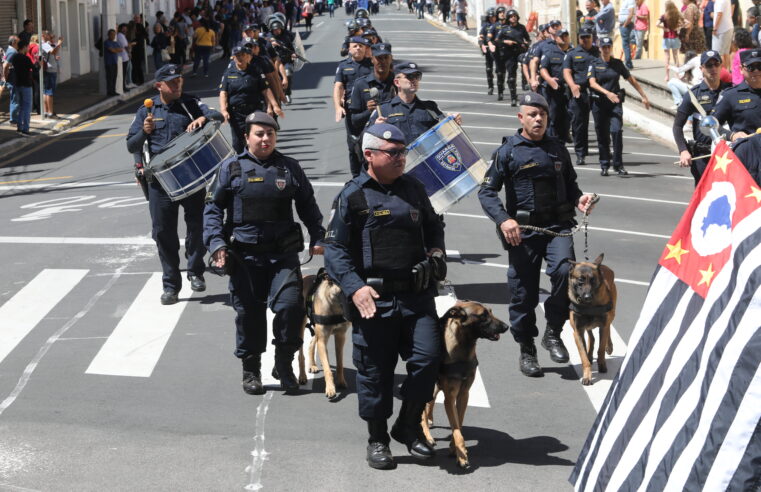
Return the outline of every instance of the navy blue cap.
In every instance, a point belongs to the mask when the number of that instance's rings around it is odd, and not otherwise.
[[[370,27],[364,31],[362,35],[363,36],[376,36],[377,38],[378,34],[377,32],[374,28]]]
[[[705,65],[708,61],[713,60],[717,61],[720,63],[722,62],[722,58],[719,52],[714,50],[709,50],[701,53],[701,65]],[[750,50],[746,50],[740,54],[742,59],[742,54]]]
[[[531,106],[538,107],[543,109],[549,114],[549,106],[545,98],[541,95],[535,92],[529,92],[524,94],[519,101],[519,105],[524,106]]]
[[[280,130],[279,125],[275,119],[265,112],[258,111],[251,113],[247,116],[245,122],[247,130],[250,124],[254,124],[268,126],[273,128],[276,130]]]
[[[386,123],[372,125],[364,131],[369,134],[387,141],[405,144],[406,142],[404,133],[400,129],[393,125]]]
[[[409,74],[418,73],[422,73],[422,72],[418,65],[414,63],[410,62],[406,62],[398,64],[394,68],[394,72],[398,74],[400,73],[405,75]]]
[[[392,48],[390,43],[380,43],[372,45],[372,56],[392,55]]]
[[[248,45],[238,45],[240,46],[235,46],[232,50],[232,55],[237,55],[241,53],[248,54],[252,54],[252,52]]]
[[[606,46],[612,46],[613,44],[613,40],[609,37],[606,36],[599,39],[599,43],[601,47]]]
[[[588,37],[586,36],[592,37],[594,34],[594,29],[587,27],[582,27],[579,33],[579,37]]]
[[[156,82],[159,82],[172,80],[182,76],[182,71],[177,65],[173,64],[166,64],[156,71],[155,76]]]
[[[750,49],[744,51],[740,53],[740,59],[742,65],[747,66],[752,64],[761,62],[761,50],[757,49]]]
[[[563,29],[559,31],[558,32],[557,34],[558,36],[569,35],[569,31],[565,29]]]
[[[251,30],[260,30],[260,27],[256,24],[246,24],[244,27],[244,31]]]
[[[539,32],[543,32],[547,30],[549,28],[549,24],[540,24],[538,27]]]
[[[559,20],[555,19],[556,20],[551,20],[548,24],[550,27],[560,25],[563,23]]]
[[[371,42],[368,40],[360,36],[352,36],[349,40],[350,43],[354,43],[361,44],[365,46],[371,46]]]

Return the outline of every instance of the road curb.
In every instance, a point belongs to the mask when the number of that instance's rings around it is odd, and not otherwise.
[[[60,121],[54,124],[52,128],[45,128],[40,134],[29,137],[19,137],[3,144],[0,144],[0,155],[11,155],[53,137],[58,136],[75,127],[83,122],[91,119],[96,115],[153,89],[154,80],[151,80],[119,96],[113,96],[85,109],[81,112],[77,114],[71,115],[64,121]],[[210,62],[218,60],[222,57],[222,51],[211,54]],[[184,74],[192,71],[192,66],[188,65],[183,70]]]
[[[476,36],[472,35],[467,32],[454,28],[445,24],[435,16],[425,13],[424,16],[428,21],[437,27],[443,30],[447,31],[456,35],[462,39],[471,43],[476,47],[478,47],[478,41]]]

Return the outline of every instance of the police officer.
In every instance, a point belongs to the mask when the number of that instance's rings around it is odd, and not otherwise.
[[[370,50],[370,44],[368,40],[359,36],[351,37],[349,48],[350,56],[338,64],[334,81],[333,99],[337,123],[344,118],[347,135],[347,144],[349,152],[350,168],[358,173],[361,165],[359,161],[359,157],[356,152],[357,140],[352,129],[350,118],[348,114],[351,94],[356,80],[372,73],[373,67],[369,54]]]
[[[256,111],[266,110],[269,104],[279,116],[284,116],[268,85],[265,74],[260,71],[250,63],[252,59],[251,49],[244,45],[233,47],[232,54],[234,58],[232,67],[227,69],[223,75],[219,88],[219,98],[221,113],[231,125],[232,145],[236,153],[242,152],[245,146],[244,142],[245,122],[247,115]]]
[[[282,22],[278,20],[273,20],[269,25],[270,33],[268,39],[277,54],[283,65],[284,72],[280,72],[283,77],[283,85],[287,103],[291,102],[293,72],[293,62],[297,57],[293,43],[295,34],[285,30]]]
[[[695,106],[691,97],[684,97],[678,109],[673,125],[673,132],[676,144],[680,152],[680,166],[689,167],[697,185],[708,162],[708,158],[696,159],[694,157],[711,154],[711,138],[703,134],[699,128],[701,114]],[[720,81],[721,66],[722,62],[721,56],[718,51],[709,50],[701,54],[701,70],[703,74],[703,81],[690,89],[697,102],[703,109],[706,114],[710,114],[715,105],[720,93],[731,86],[731,84]],[[688,145],[684,135],[684,126],[689,119],[692,119],[693,139],[692,145]]]
[[[377,106],[391,99],[394,95],[395,90],[394,81],[394,74],[392,68],[393,60],[390,43],[379,43],[371,47],[373,71],[371,74],[355,80],[348,106],[348,116],[352,134],[356,142],[365,127],[370,116]],[[359,167],[351,167],[351,173],[355,178],[360,173],[359,158],[356,162],[351,162],[352,166],[356,165]]]
[[[370,41],[371,45],[381,43],[383,42],[382,38],[379,36],[375,28],[371,27],[367,27],[369,28],[363,29],[361,36]]]
[[[733,151],[739,161],[744,165],[751,176],[754,179],[757,186],[761,187],[761,134],[754,134],[748,137],[737,139],[733,145]]]
[[[539,64],[545,48],[550,41],[555,41],[556,35],[562,28],[562,23],[558,20],[554,20],[544,25],[544,39],[540,42],[536,43],[532,56],[529,62],[530,82],[532,91],[538,90],[542,81],[539,75]]]
[[[405,174],[405,137],[399,129],[387,123],[368,127],[363,137],[362,148],[369,167],[346,184],[335,200],[325,248],[325,265],[330,276],[337,281],[350,304],[348,311],[353,325],[354,363],[357,370],[357,387],[360,417],[368,423],[367,461],[371,467],[382,469],[394,468],[395,464],[388,445],[387,421],[393,411],[394,371],[399,354],[406,361],[407,377],[401,386],[402,406],[390,436],[404,444],[413,456],[422,459],[434,457],[434,451],[427,445],[420,426],[422,412],[426,403],[431,400],[438,371],[442,340],[437,324],[435,282],[446,276],[444,233],[442,224],[433,210],[422,184]]]
[[[730,137],[732,141],[754,134],[761,125],[761,50],[756,48],[740,52],[741,70],[745,81],[723,92],[716,103],[712,114],[718,119],[720,124],[727,124],[731,131]]]
[[[368,124],[388,123],[401,130],[405,137],[405,143],[410,144],[429,129],[436,125],[445,116],[434,101],[421,101],[417,96],[422,76],[422,72],[417,64],[411,62],[407,62],[395,66],[395,75],[394,82],[397,94],[388,102],[381,104],[380,111],[376,109],[371,115]],[[455,114],[455,121],[461,125],[461,115]]]
[[[243,390],[249,394],[261,394],[265,391],[261,379],[261,353],[267,349],[267,307],[276,314],[272,323],[275,352],[274,376],[280,379],[282,389],[290,393],[299,389],[292,368],[293,355],[302,345],[300,332],[305,313],[302,295],[302,281],[298,254],[304,247],[302,228],[293,218],[293,205],[310,235],[310,254],[322,254],[322,247],[316,244],[325,237],[321,214],[315,200],[313,188],[298,162],[276,150],[278,123],[264,112],[254,112],[246,118],[246,150],[222,162],[213,188],[209,192],[204,215],[204,241],[216,266],[231,271],[230,284],[231,302],[236,312],[236,356],[243,361]]]
[[[521,69],[523,76],[524,87],[523,88],[524,91],[538,89],[538,84],[533,88],[530,69],[530,65],[535,56],[538,47],[546,37],[547,33],[547,24],[541,24],[537,26],[537,33],[535,42],[529,46],[528,51],[519,57],[519,61],[521,64]]]
[[[496,46],[497,62],[498,100],[503,99],[505,77],[507,74],[507,82],[511,97],[511,106],[517,107],[517,78],[518,58],[521,53],[527,51],[530,42],[530,38],[524,25],[519,23],[519,15],[517,11],[511,9],[506,13],[507,23],[494,30],[493,34],[492,43]]]
[[[179,206],[183,207],[187,233],[185,242],[188,276],[192,291],[204,291],[206,287],[203,275],[205,250],[202,239],[202,217],[204,202],[204,190],[178,201],[172,201],[157,180],[151,180],[148,189],[149,208],[152,222],[152,234],[157,246],[162,268],[163,293],[160,298],[163,305],[176,304],[182,282],[181,278],[177,227]],[[223,117],[219,112],[211,110],[197,97],[183,93],[183,80],[181,68],[172,64],[166,64],[155,73],[155,87],[160,94],[152,98],[153,108],[140,107],[129,129],[127,137],[127,150],[132,154],[143,154],[147,162],[181,133],[198,129],[211,119],[222,121]]]
[[[496,23],[496,12],[494,8],[489,8],[487,11],[478,36],[478,44],[485,61],[487,85],[488,85],[488,95],[492,95],[494,91],[494,75],[493,77],[494,61],[493,48],[490,47],[488,41],[490,31]]]
[[[512,334],[520,346],[519,368],[523,374],[530,377],[540,377],[544,374],[538,362],[534,339],[538,334],[535,311],[539,298],[539,276],[543,258],[547,264],[546,272],[551,281],[551,291],[544,305],[547,323],[542,342],[555,363],[566,363],[570,357],[559,335],[569,314],[568,285],[569,260],[575,259],[572,236],[556,236],[552,233],[568,234],[574,224],[574,207],[584,212],[591,206],[591,195],[584,195],[578,185],[568,152],[561,140],[546,134],[549,107],[547,102],[540,94],[528,93],[522,97],[518,115],[522,128],[498,149],[478,195],[484,211],[498,225],[498,233],[509,255],[508,284],[511,295],[509,310]],[[520,229],[521,225],[530,225],[546,229],[550,234]],[[499,193],[504,183],[506,202],[502,203]]]
[[[340,57],[343,58],[349,55],[350,43],[350,39],[355,36],[361,36],[362,31],[355,19],[351,19],[346,21],[347,33],[342,44],[341,48],[339,52]]]
[[[588,154],[588,132],[590,109],[589,85],[587,75],[589,65],[599,57],[599,50],[593,43],[594,28],[582,27],[579,36],[580,45],[567,52],[563,60],[563,78],[570,92],[569,96],[568,111],[570,113],[573,132],[573,139],[576,158],[576,165],[585,165],[585,159]]]
[[[620,175],[628,174],[623,165],[622,159],[623,137],[623,103],[624,93],[619,84],[621,78],[628,80],[641,96],[642,102],[646,108],[650,109],[649,100],[636,80],[621,60],[612,57],[612,38],[604,36],[599,39],[601,54],[589,67],[587,75],[592,91],[591,95],[595,129],[597,136],[600,163],[602,176],[608,176],[611,162],[615,171]],[[613,154],[611,158],[610,146],[611,134],[613,142]]]
[[[542,56],[540,60],[539,71],[542,80],[540,92],[549,104],[549,113],[550,125],[548,131],[553,135],[564,141],[568,138],[570,124],[568,116],[568,100],[562,70],[563,63],[568,46],[569,32],[561,29],[556,35],[556,40],[551,39],[546,41]]]

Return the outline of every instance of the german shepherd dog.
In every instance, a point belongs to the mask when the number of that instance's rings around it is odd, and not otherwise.
[[[464,469],[470,468],[467,453],[461,430],[469,396],[469,390],[475,379],[478,362],[476,355],[476,344],[479,338],[485,338],[494,341],[499,340],[501,334],[508,330],[508,325],[494,316],[490,309],[477,302],[469,301],[459,301],[439,320],[444,346],[444,355],[433,397],[424,410],[421,423],[425,437],[431,446],[436,445],[428,427],[433,423],[433,410],[438,392],[444,391],[444,406],[452,431],[452,440],[450,444],[450,454],[455,455],[459,466]]]
[[[594,352],[595,340],[592,330],[596,327],[600,327],[600,342],[597,361],[599,374],[607,372],[605,357],[606,351],[609,356],[613,350],[610,334],[610,327],[615,316],[617,293],[614,281],[614,272],[608,267],[602,264],[604,254],[600,254],[593,262],[570,262],[572,266],[569,272],[569,282],[568,293],[571,304],[570,317],[570,323],[573,329],[574,339],[580,355],[583,371],[581,385],[592,385],[591,366]],[[584,339],[585,331],[588,337],[588,344]]]
[[[340,389],[347,387],[344,375],[343,352],[347,330],[351,324],[344,317],[344,311],[340,296],[342,295],[340,288],[321,268],[317,275],[311,275],[304,277],[303,286],[303,294],[307,309],[307,315],[302,326],[302,340],[308,318],[314,329],[314,334],[309,347],[309,363],[308,372],[317,374],[318,370],[315,360],[315,349],[318,352],[325,379],[325,395],[329,398],[336,398],[336,386]],[[335,338],[336,364],[336,376],[334,382],[327,351],[327,342],[332,334]],[[299,353],[299,384],[305,384],[307,379],[304,365],[303,346]]]

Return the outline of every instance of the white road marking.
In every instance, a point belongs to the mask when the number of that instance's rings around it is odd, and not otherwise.
[[[44,269],[0,308],[0,362],[26,337],[37,324],[45,318],[48,314],[82,279],[87,274],[89,270],[77,269]]]
[[[472,54],[474,50],[462,50],[443,48],[432,48],[416,47],[412,48],[400,47],[394,47],[394,53],[403,52],[425,53],[432,52],[457,53],[463,53]]]
[[[136,186],[134,182],[75,182],[71,183],[47,184],[6,185],[0,186],[0,191],[15,191],[41,189],[64,189],[69,188],[92,187],[117,186],[123,186],[128,185],[134,187]]]
[[[502,114],[488,113],[474,112],[458,111],[456,111],[462,115],[486,116],[487,116],[503,118],[509,118],[515,119],[519,118],[515,115]],[[454,102],[456,101],[451,101]]]
[[[160,304],[159,297],[163,289],[162,274],[157,272],[152,274],[127,311],[91,363],[85,373],[90,374],[139,377],[150,377],[172,333],[188,303],[184,302],[166,306]]]
[[[486,85],[482,84],[459,83],[455,82],[439,82],[425,80],[425,86],[432,85],[436,85],[457,86],[478,87],[486,89],[487,87]],[[479,92],[479,94],[483,94],[483,92]]]
[[[661,174],[635,171],[627,170],[629,175],[648,175],[661,177],[666,178],[693,180],[693,176],[683,176],[671,174]],[[575,171],[579,171],[594,172],[599,174],[600,168],[595,165],[589,166],[574,166]],[[630,153],[623,153],[626,155],[640,155],[642,154]]]
[[[325,23],[323,22],[325,21],[322,21],[313,26],[313,28],[318,28]]]
[[[462,128],[471,129],[477,129],[492,130],[501,132],[508,131],[514,131],[518,129],[516,128],[505,127],[487,126],[480,126],[462,125]]]
[[[431,92],[454,93],[468,94],[472,94],[483,95],[483,91],[474,91],[456,90],[430,89],[426,88],[426,89],[420,91],[424,93]],[[498,104],[496,103],[480,102],[466,101],[461,101],[462,103],[479,104]],[[446,102],[441,100],[437,99],[435,100],[437,101]]]
[[[425,76],[426,80],[430,78],[441,78],[449,80],[450,79],[456,79],[475,80],[483,82],[483,77],[476,77],[462,76],[448,75],[430,74],[426,73]]]
[[[9,236],[0,236],[0,243],[5,244],[34,244],[38,245],[43,244],[66,245],[129,245],[144,246],[155,245],[154,240],[149,237],[56,237],[31,237]],[[180,238],[181,243],[184,241]]]
[[[270,391],[280,389],[280,382],[271,375],[272,369],[274,366],[274,355],[275,349],[274,345],[269,344],[266,351],[261,356],[261,361],[262,383]],[[299,387],[303,390],[312,392],[313,386],[314,374],[308,372],[308,351],[310,342],[312,338],[311,334],[309,330],[305,330],[303,345],[303,349],[307,374],[307,384]],[[267,330],[268,338],[272,331],[272,325],[274,318],[274,312],[268,309],[267,312]],[[297,378],[299,377],[298,356],[297,352],[292,364],[293,370]],[[322,370],[318,354],[315,352],[315,359],[319,369]],[[335,365],[335,353],[329,360]],[[351,343],[350,332],[347,336],[347,343]],[[334,346],[331,339],[329,347]],[[345,366],[351,361],[344,361]]]

